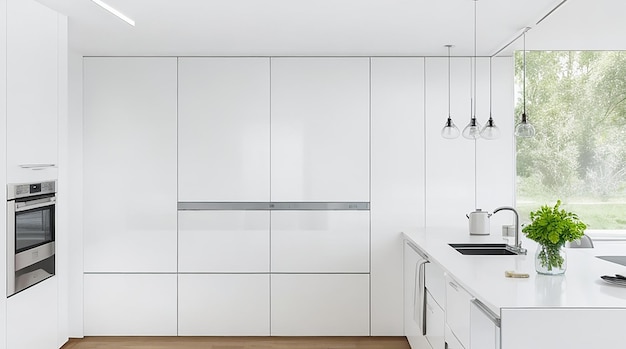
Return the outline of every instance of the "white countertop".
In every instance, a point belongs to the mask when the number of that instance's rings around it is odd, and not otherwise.
[[[603,275],[626,274],[626,266],[602,260],[594,256],[611,255],[626,255],[626,244],[599,244],[593,249],[577,249],[567,248],[567,270],[563,276],[549,276],[537,274],[534,267],[534,257],[537,246],[535,242],[521,237],[524,246],[528,251],[528,255],[510,256],[482,256],[462,255],[447,244],[452,243],[501,243],[505,242],[498,232],[487,236],[470,236],[467,230],[455,228],[451,229],[441,228],[405,229],[404,235],[428,255],[430,261],[438,264],[469,292],[498,314],[501,308],[556,307],[579,308],[626,308],[626,287],[615,286],[604,282],[599,276]],[[506,278],[504,274],[506,270],[528,273],[530,278]]]

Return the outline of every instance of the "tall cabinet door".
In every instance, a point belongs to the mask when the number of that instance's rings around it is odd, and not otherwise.
[[[270,169],[270,73],[269,58],[178,58],[178,151],[179,161],[178,165],[179,201],[269,201]]]
[[[59,53],[58,16],[56,12],[36,1],[28,0],[11,0],[6,2],[7,19],[6,28],[6,49],[7,123],[6,141],[7,145],[7,181],[12,183],[56,179],[57,175],[58,101],[58,57]]]
[[[369,202],[369,58],[273,58],[271,64],[271,136],[271,201],[344,201]]]
[[[176,58],[97,58],[84,58],[84,271],[89,272],[177,272],[177,256],[176,121]]]

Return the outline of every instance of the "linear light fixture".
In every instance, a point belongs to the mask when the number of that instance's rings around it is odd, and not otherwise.
[[[92,1],[101,7],[122,20],[132,26],[135,26],[135,21],[125,15],[116,9],[112,7],[104,2],[100,0],[90,0]]]

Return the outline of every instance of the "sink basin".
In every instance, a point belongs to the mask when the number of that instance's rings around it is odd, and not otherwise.
[[[460,253],[464,255],[516,255],[516,253],[512,251],[508,245],[504,244],[480,244],[462,243],[457,244],[448,244],[455,249]]]

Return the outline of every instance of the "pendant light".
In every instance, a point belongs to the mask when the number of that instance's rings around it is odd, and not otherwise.
[[[489,110],[489,118],[486,124],[483,128],[480,133],[481,137],[487,140],[492,140],[497,139],[500,135],[500,131],[493,120],[492,115],[492,56],[489,59],[489,105],[490,103]]]
[[[451,49],[454,45],[445,45],[448,50],[448,117],[446,122],[444,126],[441,131],[442,137],[446,139],[454,139],[458,137],[460,133],[459,129],[457,127],[454,123],[451,118],[451,76],[450,72],[451,62]]]
[[[476,102],[475,104],[476,96],[476,35],[476,6],[477,0],[474,0],[474,46],[473,67],[472,78],[473,84],[473,88],[471,102],[471,114],[472,116],[468,125],[464,128],[462,133],[463,137],[467,139],[474,140],[480,138],[481,125],[478,122],[476,118]]]
[[[526,113],[526,32],[528,28],[527,27],[523,34],[523,111],[521,121],[520,123],[516,125],[515,132],[515,136],[522,138],[529,138],[534,137],[535,133],[535,129],[533,126],[528,120]]]

